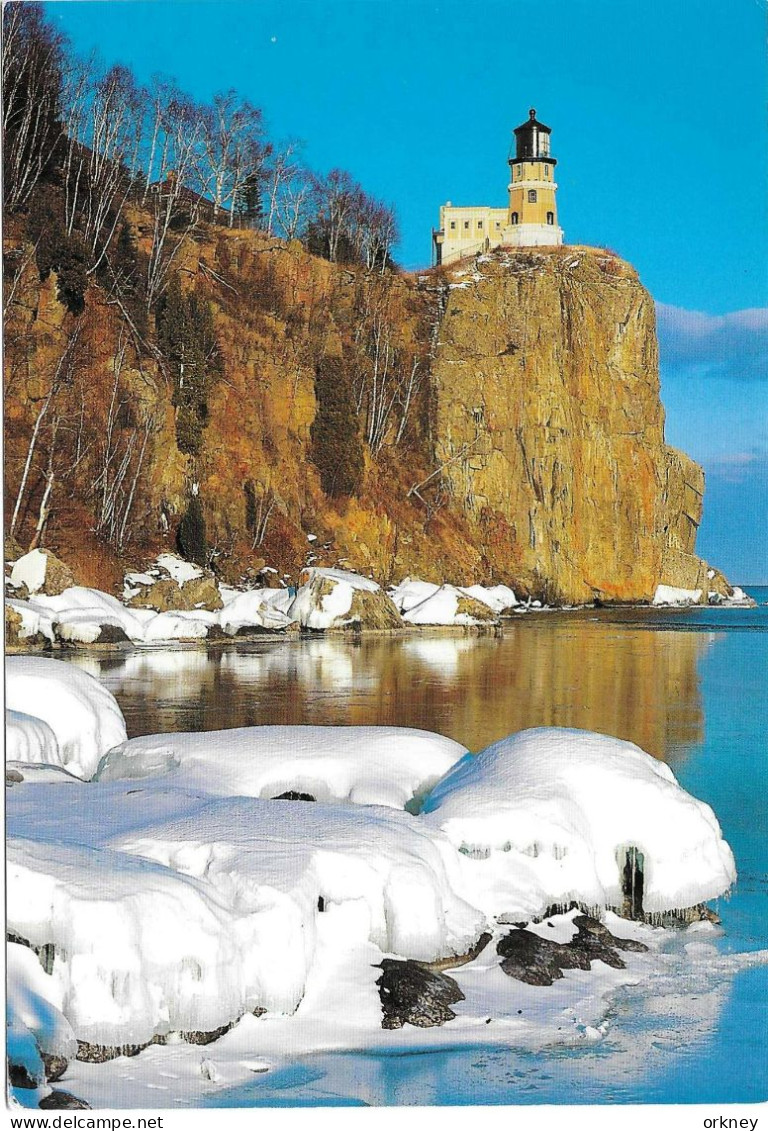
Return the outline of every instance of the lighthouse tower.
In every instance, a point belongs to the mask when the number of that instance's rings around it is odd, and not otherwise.
[[[557,222],[556,193],[557,185],[554,179],[554,171],[557,161],[551,156],[550,143],[551,128],[536,120],[536,110],[531,108],[528,120],[514,130],[515,140],[515,154],[509,158],[510,173],[508,218],[503,243],[513,246],[536,246],[559,245],[563,243],[563,232]]]

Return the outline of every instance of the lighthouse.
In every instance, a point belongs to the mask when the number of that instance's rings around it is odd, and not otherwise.
[[[557,222],[555,167],[557,163],[551,152],[551,128],[537,120],[535,108],[530,108],[528,120],[514,130],[514,155],[509,158],[510,169],[508,227],[504,234],[504,242],[512,246],[537,246],[558,245],[563,242],[563,233]]]
[[[514,130],[513,150],[508,161],[510,172],[507,207],[469,206],[456,206],[450,202],[441,206],[439,226],[432,232],[434,263],[445,264],[501,246],[516,247],[555,246],[563,243],[563,230],[558,226],[554,172],[557,163],[551,152],[551,128],[536,119],[536,111],[532,108],[526,121]]]

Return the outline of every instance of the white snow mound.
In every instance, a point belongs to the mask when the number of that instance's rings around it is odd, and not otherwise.
[[[317,726],[262,726],[203,732],[160,734],[135,738],[118,745],[105,756],[97,774],[100,781],[147,777],[174,770],[174,785],[215,795],[272,798],[289,791],[308,794],[322,802],[342,801],[402,808],[412,799],[421,797],[466,753],[466,748],[451,739],[426,731],[398,727]]]
[[[474,756],[466,756],[434,789],[424,803],[424,819],[443,830],[465,856],[476,878],[478,898],[489,914],[515,911],[540,914],[549,904],[579,901],[596,907],[623,907],[623,871],[630,847],[643,854],[643,910],[648,913],[687,908],[723,894],[737,878],[733,857],[710,807],[687,793],[677,783],[670,769],[631,743],[591,732],[556,728],[537,728],[503,739]]]
[[[94,677],[66,662],[41,657],[9,656],[6,660],[6,708],[41,719],[52,731],[58,744],[59,757],[56,763],[78,777],[91,778],[103,754],[127,738],[123,715],[114,697]],[[53,751],[47,736],[37,748]]]

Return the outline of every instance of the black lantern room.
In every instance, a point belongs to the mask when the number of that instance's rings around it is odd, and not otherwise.
[[[533,160],[544,161],[554,166],[556,161],[550,154],[550,141],[551,129],[537,120],[535,108],[531,108],[529,112],[529,119],[514,130],[516,145],[515,157],[510,160],[517,161],[528,161]]]

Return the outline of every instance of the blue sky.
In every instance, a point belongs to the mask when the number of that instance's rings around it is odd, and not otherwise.
[[[531,105],[553,130],[560,216],[568,242],[610,246],[635,265],[659,306],[662,376],[668,439],[704,464],[709,484],[698,550],[737,580],[768,583],[768,199],[768,156],[764,111],[768,89],[765,46],[766,6],[761,0],[396,0],[70,0],[46,5],[80,52],[97,47],[106,61],[126,62],[143,81],[156,71],[173,75],[182,87],[201,99],[233,86],[263,108],[272,136],[304,138],[306,160],[318,170],[344,166],[373,194],[396,204],[403,236],[398,258],[408,268],[429,263],[431,230],[441,202],[504,204],[510,131],[525,118]]]

